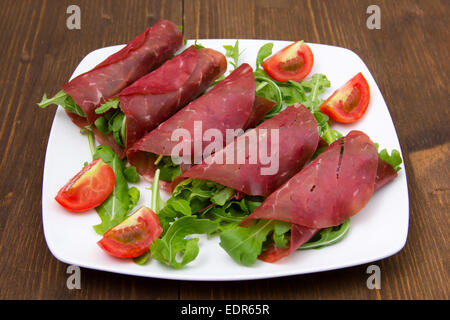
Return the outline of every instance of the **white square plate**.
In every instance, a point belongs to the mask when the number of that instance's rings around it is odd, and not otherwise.
[[[273,264],[259,261],[250,268],[236,264],[220,246],[218,237],[208,240],[201,234],[200,252],[196,260],[179,270],[168,267],[154,260],[150,260],[145,266],[136,265],[132,261],[113,258],[101,250],[96,243],[101,238],[91,227],[101,221],[94,210],[79,214],[70,213],[62,208],[54,199],[59,189],[80,170],[84,162],[92,160],[87,139],[59,107],[56,113],[49,138],[45,162],[42,198],[43,224],[46,241],[51,252],[58,259],[66,263],[88,268],[118,273],[157,278],[185,280],[220,280],[225,281],[258,279],[302,274],[343,268],[367,263],[388,257],[402,249],[407,239],[409,212],[407,182],[404,168],[399,172],[399,176],[374,194],[367,206],[352,219],[349,233],[342,241],[334,245],[317,250],[309,250],[297,251],[289,257]],[[362,130],[383,148],[400,150],[398,138],[386,104],[376,83],[365,64],[354,52],[343,48],[318,44],[309,44],[314,54],[315,62],[311,75],[315,73],[324,73],[331,82],[331,86],[322,97],[327,97],[357,73],[362,72],[371,87],[371,98],[367,113],[361,120],[351,125],[332,125],[344,134],[353,129]],[[292,42],[264,40],[244,40],[239,40],[240,49],[244,50],[239,62],[246,62],[255,67],[256,56],[260,47],[267,42],[274,42],[273,53]],[[73,73],[72,78],[90,69],[124,46],[112,46],[93,51],[84,58]],[[200,44],[224,53],[223,45],[234,45],[235,39],[199,40]],[[151,194],[148,182],[142,181],[137,186],[141,192],[141,198],[138,205],[149,204]],[[194,43],[190,40],[187,45]]]

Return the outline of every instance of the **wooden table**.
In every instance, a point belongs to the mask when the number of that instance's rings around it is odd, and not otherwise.
[[[0,34],[1,46],[0,101],[0,299],[299,299],[449,299],[449,254],[446,235],[449,230],[449,139],[448,84],[449,22],[450,2],[446,0],[401,1],[357,0],[298,1],[278,0],[231,1],[183,0],[143,1],[2,0],[0,4]],[[223,283],[170,281],[128,276],[82,269],[81,290],[67,290],[67,266],[54,258],[47,248],[42,229],[41,210],[42,173],[47,142],[54,114],[52,110],[41,111],[36,105],[44,92],[54,94],[69,77],[80,60],[89,52],[105,46],[125,43],[163,17],[183,26],[186,38],[248,38],[298,40],[346,47],[357,53],[365,62],[376,80],[389,107],[402,147],[410,197],[410,227],[406,246],[399,254],[375,263],[381,267],[382,290],[369,290],[366,286],[366,265],[322,273],[266,280]],[[67,7],[77,3],[81,9],[81,30],[66,29]],[[366,27],[367,7],[375,3],[381,8],[381,29],[370,30]]]

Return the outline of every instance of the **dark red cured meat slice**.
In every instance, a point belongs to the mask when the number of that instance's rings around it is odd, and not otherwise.
[[[255,127],[270,110],[272,110],[276,103],[263,97],[255,96],[255,98],[251,113],[243,129],[246,130]],[[181,172],[183,173],[190,169],[194,164],[184,164],[183,162],[180,166]]]
[[[191,137],[191,145],[190,154],[183,156],[194,157],[194,126],[195,122],[201,121],[202,129],[202,133],[211,128],[219,130],[225,138],[226,129],[242,129],[246,123],[251,113],[255,97],[255,83],[252,68],[247,64],[243,64],[220,82],[211,90],[192,102],[148,134],[135,143],[132,148],[128,151],[127,156],[130,162],[137,167],[139,173],[149,180],[152,179],[155,168],[153,164],[154,159],[146,153],[148,152],[159,155],[165,155],[170,156],[173,148],[180,143],[171,139],[174,130],[182,128],[188,131]],[[209,143],[200,141],[201,145],[200,152]]]
[[[279,169],[274,175],[261,175],[261,168],[268,167],[259,161],[252,165],[249,160],[245,164],[213,163],[212,159],[207,159],[202,163],[193,167],[174,181],[174,186],[185,178],[189,178],[211,180],[249,195],[260,196],[267,196],[301,169],[314,153],[318,144],[319,138],[317,122],[309,110],[301,104],[294,104],[274,117],[265,121],[254,129],[239,137],[232,143],[212,156],[221,159],[225,159],[224,154],[234,153],[236,159],[236,154],[245,154],[248,160],[248,136],[253,132],[262,133],[264,129],[268,133],[267,145],[271,145],[271,129],[278,129],[279,141]]]
[[[291,240],[289,246],[286,248],[281,248],[273,244],[263,251],[258,258],[266,262],[275,262],[289,255],[303,244],[310,240],[315,234],[322,229],[313,229],[293,224],[291,231]],[[378,158],[377,176],[376,177],[374,191],[376,191],[389,182],[397,177],[397,173],[391,165],[382,159]]]
[[[315,234],[321,230],[320,228],[313,229],[294,224],[293,223],[291,231],[291,244],[288,250],[288,254],[293,252],[303,244],[310,240]],[[390,164],[379,158],[378,159],[378,164],[377,173],[375,181],[374,191],[376,191],[387,183],[393,180],[397,176],[397,172],[395,170]]]
[[[258,256],[258,260],[259,259],[263,261],[272,263],[277,261],[284,257],[288,256],[300,246],[305,243],[313,237],[321,229],[314,229],[308,228],[293,224],[291,228],[291,237],[290,242],[287,248],[281,248],[273,244],[271,245]]]
[[[294,224],[293,223],[291,231],[291,240],[289,246],[286,248],[281,248],[273,244],[263,251],[258,258],[266,262],[275,262],[289,255],[297,249],[303,244],[310,240],[315,234],[321,230],[320,228],[313,229]],[[377,174],[375,182],[374,191],[376,191],[389,182],[396,178],[398,174],[390,164],[379,158],[378,159],[378,163]]]
[[[250,115],[245,126],[244,125],[244,129],[249,129],[255,127],[258,123],[268,112],[274,108],[276,104],[274,101],[266,99],[266,98],[258,96],[255,96],[255,99],[253,107]]]
[[[126,117],[126,144],[128,148],[132,146],[139,139],[162,123],[203,92],[218,78],[226,71],[226,59],[224,55],[212,49],[202,49],[198,50],[193,45],[154,71],[138,80],[120,93],[120,106]]]
[[[125,89],[119,95],[121,108],[127,117],[126,130],[127,146],[132,146],[134,142],[168,118],[211,85],[213,81],[226,71],[226,58],[219,52],[209,49],[196,50],[194,47],[190,47],[180,54],[168,61],[156,70],[141,78]],[[98,141],[111,147],[119,156],[124,157],[126,152],[117,144],[111,135],[104,135],[94,127],[93,130]],[[75,124],[85,126],[88,121],[73,120],[77,115],[70,115]]]
[[[163,20],[157,23],[138,36],[129,43],[123,49],[109,57],[93,69],[73,79],[62,87],[65,92],[69,94],[85,113],[89,123],[92,123],[100,116],[95,114],[95,109],[107,99],[117,95],[122,89],[149,72],[155,69],[182,47],[183,43],[183,37],[181,32],[175,24],[169,21]]]
[[[208,92],[192,102],[165,122],[137,142],[129,152],[142,151],[151,152],[160,155],[170,155],[174,147],[179,144],[179,141],[172,141],[171,137],[174,130],[181,128],[188,130],[191,136],[192,142],[194,137],[194,127],[195,121],[201,121],[203,132],[210,128],[214,128],[220,130],[225,137],[225,129],[242,129],[250,115],[255,97],[255,83],[252,68],[247,64],[243,64]],[[191,143],[191,155],[194,155],[194,143]],[[204,146],[208,143],[204,141]]]
[[[285,221],[305,227],[312,228],[323,228],[339,225],[362,209],[368,202],[374,190],[378,161],[378,156],[376,148],[368,136],[359,131],[351,131],[346,137],[338,140],[301,171],[273,193],[254,211],[240,225],[247,225],[252,219],[272,219]]]
[[[291,240],[288,248],[281,248],[273,244],[263,251],[258,258],[266,262],[275,262],[289,255],[303,244],[310,240],[315,234],[321,230],[320,228],[313,229],[294,224],[293,223],[291,231]],[[374,192],[380,188],[397,177],[397,173],[393,167],[382,159],[378,158],[378,162],[377,175],[375,181]]]
[[[158,167],[153,163],[156,161],[157,157],[154,155],[147,154],[143,152],[136,152],[132,156],[133,165],[137,167],[139,172],[150,182],[152,182],[154,173]],[[274,107],[275,103],[270,100],[260,97],[256,96],[254,104],[252,109],[252,113],[247,123],[246,128],[253,126],[253,123],[259,122],[264,115]],[[165,191],[170,192],[172,191],[172,183],[160,180],[160,188]],[[193,166],[189,164],[180,164],[181,172],[185,172]],[[243,195],[241,192],[238,192],[236,200],[240,200]]]

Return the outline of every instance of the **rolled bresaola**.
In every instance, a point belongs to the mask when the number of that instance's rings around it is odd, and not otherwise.
[[[111,134],[106,135],[102,133],[94,126],[92,128],[97,140],[102,144],[110,146],[121,158],[125,156],[126,151],[140,138],[155,128],[204,91],[218,78],[225,72],[227,63],[224,55],[217,51],[206,48],[198,50],[191,46],[152,72],[146,75],[121,91],[119,95],[120,108],[126,117],[126,139],[124,148],[120,147]],[[86,119],[73,114],[69,114],[74,122],[82,128],[88,124]]]
[[[253,220],[258,219],[280,220],[292,223],[290,247],[286,249],[272,247],[269,254],[265,251],[261,254],[260,259],[270,262],[274,261],[270,257],[280,258],[291,253],[308,240],[321,229],[339,225],[360,211],[367,203],[376,189],[381,185],[379,181],[388,182],[397,175],[395,171],[387,169],[384,161],[379,159],[376,147],[367,135],[359,131],[351,131],[348,135],[333,143],[322,153],[302,170],[274,192],[242,222],[240,226],[248,226]]]
[[[122,49],[109,57],[91,70],[82,74],[65,84],[62,88],[66,93],[70,95],[75,102],[83,111],[89,124],[95,122],[93,121],[100,116],[95,113],[95,109],[107,99],[116,95],[124,88],[144,75],[160,66],[163,62],[170,58],[175,52],[183,46],[183,37],[181,32],[175,24],[163,19],[139,35],[130,42]]]
[[[135,143],[127,153],[128,160],[132,165],[136,166],[139,173],[149,180],[152,180],[156,166],[154,165],[157,155],[171,156],[174,149],[180,142],[171,138],[175,129],[184,129],[191,135],[184,142],[190,144],[189,150],[182,156],[194,159],[194,147],[196,143],[200,143],[200,152],[208,143],[202,140],[204,131],[211,129],[216,129],[220,131],[225,139],[227,129],[243,129],[250,117],[255,99],[255,82],[252,68],[247,64],[243,64],[228,76],[212,89],[189,104],[155,129]],[[200,122],[203,129],[199,137],[195,137],[194,126]],[[161,187],[166,190],[170,189],[170,185],[161,181]]]
[[[211,49],[205,48],[197,50],[193,45],[180,54],[163,64],[160,68],[141,78],[131,85],[120,92],[120,106],[126,117],[126,145],[128,149],[140,138],[154,129],[203,92],[218,78],[226,71],[227,63],[225,56],[219,52]]]
[[[248,195],[257,196],[267,196],[301,169],[314,153],[319,141],[318,126],[315,118],[309,110],[301,104],[297,103],[291,106],[272,118],[265,121],[255,128],[238,137],[235,141],[229,144],[225,148],[206,159],[200,164],[193,167],[174,180],[174,187],[185,178],[201,179],[213,181],[241,192]],[[260,137],[267,136],[267,140],[263,140],[269,151],[277,132],[278,134],[278,152],[274,158],[278,163],[278,171],[265,175],[260,171],[269,164],[262,164],[260,157],[256,162],[251,163],[251,140],[250,136],[255,135]],[[237,161],[228,164],[225,160],[228,154],[233,154],[236,161],[239,155],[245,155],[246,163],[236,163],[242,161]],[[257,144],[258,149],[262,147],[261,140]],[[223,159],[222,165],[218,159]]]

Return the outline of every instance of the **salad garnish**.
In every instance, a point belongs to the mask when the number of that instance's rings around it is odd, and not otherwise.
[[[82,117],[85,117],[85,115],[81,108],[77,105],[74,101],[64,90],[61,90],[51,98],[48,98],[46,94],[44,94],[41,101],[38,105],[41,108],[45,108],[50,105],[54,105],[53,104],[62,106],[65,109],[70,112]]]

